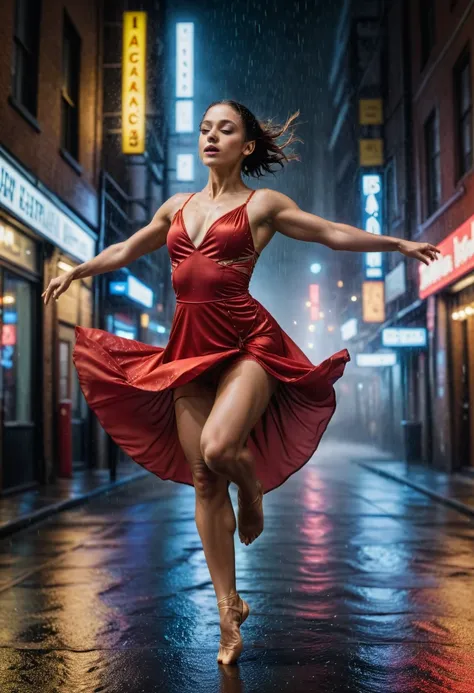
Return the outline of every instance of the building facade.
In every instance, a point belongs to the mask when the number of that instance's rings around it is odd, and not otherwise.
[[[474,3],[468,0],[452,2],[418,2],[411,5],[412,41],[412,89],[415,156],[414,182],[417,195],[416,220],[413,237],[436,245],[442,250],[439,260],[428,267],[421,267],[416,278],[419,298],[425,309],[429,341],[427,370],[431,408],[426,414],[432,418],[431,460],[434,466],[446,470],[474,470],[474,325],[472,303],[474,299],[474,239],[472,223],[474,219],[474,186],[472,148],[472,54],[474,35]]]
[[[89,456],[87,429],[88,414],[72,363],[75,324],[91,326],[93,317],[92,279],[76,282],[72,290],[47,306],[41,300],[41,294],[54,276],[94,256],[99,225],[98,194],[101,108],[99,95],[98,52],[101,18],[96,2],[71,0],[65,2],[8,0],[0,8],[1,55],[0,69],[0,284],[2,331],[0,393],[1,400],[0,449],[1,488],[3,492],[54,479],[61,472],[59,454],[63,424],[60,418],[61,402],[68,401],[71,410],[72,424],[73,458],[78,467],[88,462]]]
[[[383,165],[378,169],[383,187],[382,233],[434,244],[442,251],[439,260],[427,266],[387,252],[383,260],[384,310],[378,321],[368,328],[362,315],[363,331],[347,330],[353,349],[376,356],[393,353],[393,363],[377,368],[358,369],[356,420],[364,425],[364,436],[394,452],[448,471],[474,469],[474,343],[474,271],[474,203],[472,147],[472,77],[471,56],[474,27],[473,1],[459,0],[448,3],[420,1],[384,3],[379,18],[380,51],[375,43],[368,64],[380,62],[383,105]],[[346,137],[336,161],[343,161],[343,152],[348,150],[346,169],[353,184],[344,190],[349,209],[358,209],[357,175],[351,171],[357,158],[357,136]],[[361,83],[353,73],[352,78],[334,85],[334,95],[342,101],[359,92]],[[355,121],[354,111],[341,109],[345,118],[337,120],[330,143],[336,153],[338,122],[341,133],[351,127],[344,119]],[[346,3],[342,19],[359,14],[363,3]],[[351,292],[364,282],[363,271],[353,272]],[[356,212],[348,222],[361,226]],[[367,135],[359,129],[358,138]]]
[[[72,360],[76,325],[99,327],[124,337],[159,345],[166,343],[172,313],[169,258],[164,248],[117,271],[73,282],[67,292],[45,306],[40,296],[53,277],[90,259],[108,245],[124,240],[149,221],[168,194],[166,165],[167,128],[162,95],[165,71],[163,56],[163,6],[155,0],[141,3],[141,12],[127,14],[127,4],[98,0],[56,2],[52,0],[9,0],[0,7],[1,68],[0,72],[0,268],[1,330],[0,393],[1,403],[0,440],[0,493],[10,493],[38,483],[49,483],[84,468],[109,465],[110,441],[84,400]]]

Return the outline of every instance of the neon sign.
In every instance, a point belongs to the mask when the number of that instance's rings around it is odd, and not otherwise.
[[[382,215],[382,179],[380,174],[363,174],[362,179],[362,228],[368,232],[377,235],[381,235],[383,222]],[[367,279],[381,279],[383,276],[383,261],[381,252],[369,252],[365,254],[365,275]]]

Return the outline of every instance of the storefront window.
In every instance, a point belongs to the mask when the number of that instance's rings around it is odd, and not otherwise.
[[[2,309],[1,355],[1,367],[3,378],[4,418],[5,422],[32,422],[32,336],[31,332],[33,324],[32,307],[32,290],[29,282],[5,270],[3,274],[4,278]]]

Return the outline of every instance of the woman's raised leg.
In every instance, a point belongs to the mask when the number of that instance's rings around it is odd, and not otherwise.
[[[242,543],[249,544],[263,531],[263,511],[261,501],[263,492],[256,476],[255,462],[246,442],[250,432],[264,412],[272,396],[278,387],[279,381],[271,375],[254,359],[243,358],[231,364],[220,376],[214,404],[204,426],[201,439],[202,459],[211,470],[234,482],[239,488],[239,534]]]

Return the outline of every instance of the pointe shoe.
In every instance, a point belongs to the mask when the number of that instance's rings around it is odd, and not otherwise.
[[[260,505],[260,512],[264,513],[263,512],[263,487],[260,481],[257,479],[258,492],[256,498],[249,504],[244,504],[241,499],[240,490],[238,492],[238,505],[239,509],[238,516],[239,536],[241,543],[245,543],[243,539],[242,535],[240,531],[240,511],[244,506],[247,507],[259,503]],[[250,545],[253,541],[260,535],[261,531],[257,536],[249,542]],[[261,530],[263,532],[263,526]]]
[[[237,612],[240,618],[238,622],[239,628],[248,616],[250,612],[250,608],[247,602],[244,601],[237,592],[231,592],[228,596],[224,597],[217,602],[218,608],[219,610],[226,609],[230,609]],[[243,643],[239,631],[239,638],[233,645],[223,645],[222,641],[219,642],[219,649],[216,662],[224,664],[232,664],[238,659],[243,649]],[[241,603],[240,609],[237,604],[227,604],[226,601],[234,598],[238,605],[238,599]]]

